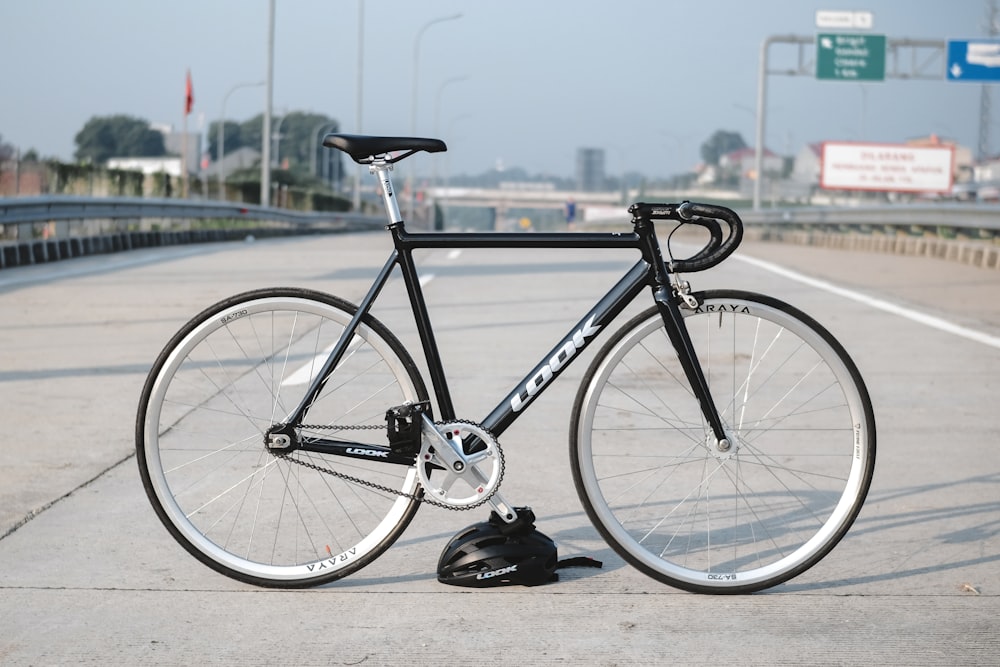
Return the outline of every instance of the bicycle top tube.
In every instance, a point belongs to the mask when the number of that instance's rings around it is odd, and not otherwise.
[[[684,201],[680,204],[634,203],[628,210],[637,231],[655,220],[669,220],[703,227],[710,233],[710,239],[702,249],[686,259],[671,259],[667,270],[673,273],[701,271],[718,265],[734,252],[742,240],[743,224],[736,212],[725,207]],[[448,150],[445,142],[439,139],[427,138],[360,135],[335,133],[324,136],[323,145],[346,152],[355,162],[366,165],[380,181],[384,204],[390,227],[403,227],[403,220],[389,173],[395,163],[417,152],[442,152]],[[512,244],[539,247],[585,247],[589,244],[598,247],[635,246],[636,235],[624,236],[609,245],[608,233],[588,235],[593,238],[581,238],[578,234],[556,233],[532,236],[532,242],[510,239]],[[413,247],[452,247],[467,246],[498,247],[497,234],[428,234],[406,235],[399,230],[397,242],[421,238]],[[719,221],[726,222],[729,234],[724,234]],[[523,233],[508,233],[513,237],[530,236]]]

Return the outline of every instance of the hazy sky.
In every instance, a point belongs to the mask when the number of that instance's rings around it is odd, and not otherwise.
[[[634,169],[655,176],[671,174],[698,163],[700,146],[717,128],[737,131],[752,145],[760,46],[769,35],[814,35],[816,9],[866,9],[874,13],[874,32],[891,38],[960,39],[985,35],[986,0],[418,0],[364,0],[363,132],[375,134],[411,134],[414,43],[427,22],[461,12],[461,18],[429,26],[420,41],[417,135],[439,134],[448,143],[447,168],[452,172],[479,173],[501,163],[539,173],[572,176],[578,147],[605,148],[610,173]],[[190,67],[196,100],[188,129],[219,119],[223,98],[236,84],[264,79],[266,71],[268,0],[0,0],[0,134],[6,143],[69,160],[75,150],[74,137],[90,117],[122,113],[181,127],[185,72]],[[806,77],[770,76],[767,147],[780,153],[797,152],[806,143],[829,139],[895,142],[930,133],[956,138],[976,151],[981,85],[943,81],[830,82]],[[318,112],[337,118],[344,131],[357,131],[358,0],[277,0],[273,108]],[[226,117],[241,121],[263,111],[264,87],[234,91],[227,102]],[[772,63],[793,65],[795,48],[773,46]],[[992,124],[992,151],[1000,150],[1000,123]],[[420,170],[446,157],[420,156]],[[1000,93],[994,92],[994,118],[1000,117]]]

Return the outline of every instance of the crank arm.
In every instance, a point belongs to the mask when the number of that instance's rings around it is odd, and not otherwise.
[[[515,521],[518,515],[514,508],[507,503],[497,491],[492,495],[488,501],[496,513],[504,522],[509,524]]]
[[[461,443],[456,444],[452,439],[443,436],[426,413],[421,413],[421,437],[433,447],[435,455],[448,471],[462,477],[469,466],[469,460],[461,450]]]

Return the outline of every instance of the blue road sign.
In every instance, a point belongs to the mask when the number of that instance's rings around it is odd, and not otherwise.
[[[1000,82],[1000,39],[971,39],[969,40],[949,40],[947,44],[947,51],[948,57],[946,74],[947,80],[954,81],[983,82]]]

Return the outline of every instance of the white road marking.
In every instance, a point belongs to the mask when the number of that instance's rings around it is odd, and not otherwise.
[[[281,382],[282,386],[289,386],[310,384],[322,368],[333,349],[336,344],[332,344],[315,356],[311,361],[304,364],[289,375]],[[346,359],[363,343],[363,339],[355,335],[348,346],[343,356],[341,363]]]
[[[298,368],[282,381],[282,386],[304,385],[310,383],[322,368],[334,346],[330,345],[311,360]],[[345,353],[345,358],[350,356],[363,342],[360,337],[354,336]],[[435,274],[425,274],[419,278],[420,285],[424,286],[434,279]]]
[[[733,258],[793,280],[911,320],[945,332],[1000,349],[1000,337],[958,325],[943,319],[901,306],[891,302],[876,298],[798,273],[767,261],[741,255],[734,255]]]
[[[448,254],[447,259],[452,260],[456,259],[462,254],[462,250],[460,249],[454,249]]]

